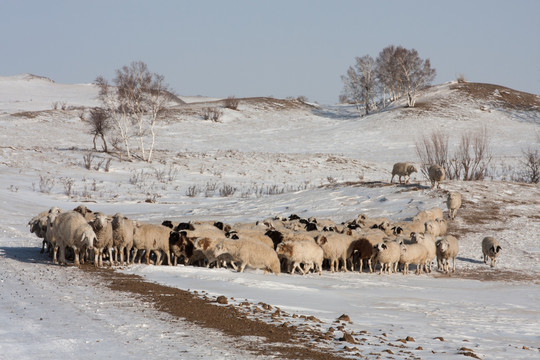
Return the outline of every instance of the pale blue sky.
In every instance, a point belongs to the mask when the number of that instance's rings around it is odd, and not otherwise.
[[[100,74],[112,80],[115,70],[135,60],[145,61],[151,71],[164,75],[168,84],[178,95],[203,95],[217,97],[275,96],[280,98],[303,95],[310,100],[328,104],[336,102],[342,89],[341,77],[357,56],[370,55],[375,58],[384,47],[392,44],[416,49],[422,58],[429,58],[437,73],[435,84],[454,80],[462,73],[468,81],[492,83],[540,95],[540,0],[501,1],[497,0],[475,0],[325,1],[309,0],[233,1],[161,1],[93,0],[89,1],[25,0],[0,0],[0,27],[1,39],[0,76],[30,73],[48,77],[59,83],[90,83]]]

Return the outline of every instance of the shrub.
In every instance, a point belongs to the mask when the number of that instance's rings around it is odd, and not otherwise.
[[[531,183],[540,183],[540,154],[538,149],[529,148],[529,149],[522,151],[523,155],[522,163],[525,169],[524,172],[524,181]]]
[[[237,110],[238,108],[239,103],[239,99],[238,99],[233,96],[231,96],[226,99],[225,98],[224,105],[225,107],[232,110]]]
[[[221,117],[223,113],[221,109],[216,107],[205,107],[202,111],[202,116],[204,120],[210,120],[214,122],[219,122]]]
[[[228,197],[234,195],[234,194],[237,190],[237,188],[230,185],[223,185],[222,188],[220,188],[219,192],[221,197]]]

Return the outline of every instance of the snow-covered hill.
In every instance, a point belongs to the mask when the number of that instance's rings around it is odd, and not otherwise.
[[[84,119],[87,109],[99,105],[95,85],[59,85],[48,79],[27,75],[0,78],[0,260],[1,274],[0,350],[7,358],[46,359],[51,353],[91,359],[115,354],[115,359],[128,359],[139,353],[171,357],[182,351],[184,358],[256,358],[237,349],[228,350],[231,341],[187,324],[184,332],[154,311],[141,315],[144,304],[134,303],[94,282],[84,271],[52,265],[48,257],[38,253],[42,243],[25,226],[32,216],[55,205],[68,210],[84,202],[88,207],[111,214],[121,212],[135,219],[157,223],[163,220],[221,220],[229,223],[258,221],[278,214],[322,217],[341,222],[363,213],[402,221],[427,208],[443,205],[447,190],[461,191],[465,203],[449,230],[461,239],[457,274],[447,278],[438,274],[415,276],[346,273],[300,276],[296,275],[266,276],[252,269],[241,275],[227,270],[175,267],[132,266],[118,271],[140,275],[151,281],[252,302],[265,302],[291,313],[316,316],[325,330],[344,312],[352,319],[346,330],[368,339],[353,345],[357,350],[344,353],[372,358],[397,356],[383,351],[398,339],[411,336],[417,341],[406,344],[400,357],[429,359],[458,358],[464,347],[481,358],[522,359],[539,358],[540,288],[540,247],[540,186],[505,182],[520,169],[523,149],[537,145],[540,131],[540,97],[486,84],[443,84],[428,89],[419,96],[418,108],[408,109],[399,102],[380,112],[362,117],[352,107],[303,104],[297,101],[266,98],[241,99],[238,111],[225,109],[220,122],[203,121],[199,109],[222,104],[219,99],[180,96],[187,104],[176,107],[159,127],[154,162],[123,161],[117,154],[91,153],[93,143]],[[447,181],[441,190],[431,190],[421,174],[412,175],[415,186],[389,185],[390,171],[395,161],[418,161],[414,144],[421,136],[438,129],[449,133],[451,148],[459,142],[462,133],[485,127],[489,130],[493,155],[491,178],[485,182]],[[504,252],[494,270],[481,262],[480,239],[488,235],[499,237]],[[343,351],[343,343],[331,340],[318,345]],[[237,190],[230,196],[220,196],[220,190],[227,186]],[[383,332],[388,341],[380,341]]]

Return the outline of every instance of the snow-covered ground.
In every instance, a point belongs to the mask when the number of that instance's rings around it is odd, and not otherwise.
[[[147,308],[143,302],[109,290],[79,268],[54,266],[48,257],[39,253],[41,241],[27,230],[28,219],[54,205],[68,210],[84,202],[89,208],[113,214],[119,211],[134,219],[156,223],[166,220],[221,220],[229,223],[258,221],[276,215],[295,214],[343,221],[355,218],[359,213],[399,220],[408,219],[420,210],[444,205],[445,190],[460,190],[466,202],[451,228],[459,230],[460,254],[457,263],[458,274],[449,277],[436,274],[415,276],[342,273],[304,276],[283,274],[279,277],[248,269],[243,275],[226,269],[134,265],[117,271],[140,275],[151,281],[216,296],[224,295],[237,301],[264,302],[292,315],[289,321],[308,322],[291,314],[314,316],[328,329],[342,313],[351,317],[346,330],[357,335],[356,352],[367,358],[459,359],[464,347],[483,359],[540,359],[540,187],[502,181],[520,166],[521,150],[538,144],[540,113],[502,110],[462,98],[445,83],[430,90],[423,100],[446,99],[448,109],[424,113],[398,107],[362,118],[349,107],[329,106],[282,108],[282,102],[241,103],[238,111],[225,109],[221,123],[205,121],[191,112],[174,115],[159,130],[154,163],[126,162],[113,157],[105,172],[106,154],[96,153],[89,171],[83,165],[93,142],[81,117],[84,107],[97,106],[97,89],[91,85],[64,85],[30,75],[0,77],[0,300],[0,358],[35,359],[74,355],[82,359],[108,358],[130,359],[142,354],[190,359],[234,357],[248,359],[256,357],[231,346],[231,339]],[[437,128],[450,132],[452,145],[459,141],[461,134],[485,126],[490,130],[495,179],[484,182],[445,182],[442,190],[430,190],[421,173],[412,176],[422,187],[389,186],[391,164],[397,161],[416,161],[415,140]],[[489,234],[498,238],[504,251],[494,270],[483,264],[479,241]],[[221,197],[218,191],[226,185],[237,189],[233,196]],[[340,350],[345,344],[331,341],[317,345]],[[70,110],[51,109],[54,102],[65,103]],[[198,102],[197,97],[180,97],[192,105]],[[490,281],[481,281],[475,274],[489,275]],[[416,341],[399,342],[409,336]],[[474,215],[479,221],[467,220]]]

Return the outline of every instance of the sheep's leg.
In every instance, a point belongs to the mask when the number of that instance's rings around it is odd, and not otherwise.
[[[74,254],[74,262],[77,267],[80,267],[79,254],[79,252],[78,252],[76,247],[74,246],[72,247]]]
[[[42,242],[42,248],[40,252],[42,255],[44,252],[46,242],[45,238]]]
[[[452,267],[452,271],[454,274],[455,270],[455,257],[453,257],[452,260],[453,260],[452,263],[453,263]]]
[[[363,267],[363,260],[360,256],[359,261],[359,272],[362,273]]]
[[[59,248],[58,246],[54,246],[53,251],[53,263],[56,264],[58,263],[57,255]]]

